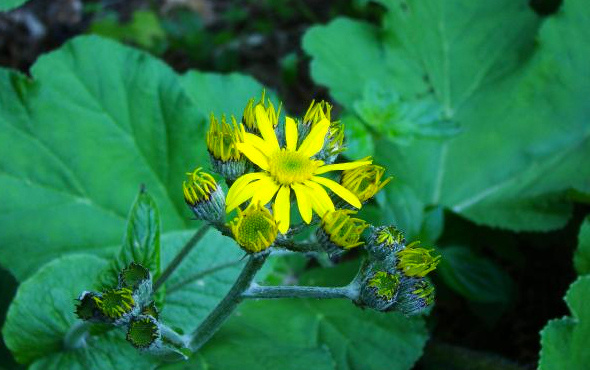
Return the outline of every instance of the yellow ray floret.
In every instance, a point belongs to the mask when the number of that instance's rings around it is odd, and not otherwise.
[[[332,171],[347,170],[370,164],[371,160],[325,165],[323,161],[311,158],[322,150],[330,125],[329,119],[323,119],[315,124],[298,148],[298,130],[296,121],[286,116],[285,133],[286,146],[281,148],[273,127],[263,107],[259,105],[255,110],[260,136],[244,132],[244,142],[237,144],[238,149],[252,162],[261,168],[261,172],[249,173],[238,178],[229,190],[226,200],[226,212],[230,212],[249,199],[254,204],[267,204],[276,196],[273,206],[274,215],[279,225],[279,230],[283,233],[288,231],[290,223],[290,207],[291,191],[295,194],[299,211],[304,222],[311,223],[312,211],[322,216],[329,211],[334,211],[334,205],[324,187],[329,189],[347,202],[357,208],[361,208],[361,202],[351,191],[334,181],[319,175]]]

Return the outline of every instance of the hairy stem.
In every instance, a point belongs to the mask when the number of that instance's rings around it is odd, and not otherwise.
[[[182,348],[186,348],[188,345],[187,340],[181,335],[175,331],[164,324],[160,324],[161,335],[164,342],[168,342],[177,347]]]
[[[259,286],[254,284],[242,294],[244,298],[314,298],[321,299],[342,298],[354,300],[358,297],[359,292],[357,284],[352,284],[341,287],[298,286]]]
[[[170,263],[166,268],[159,278],[154,284],[153,289],[154,292],[163,285],[163,284],[170,276],[176,269],[184,259],[192,250],[209,229],[210,225],[206,224],[201,226]]]
[[[241,273],[233,285],[228,293],[218,305],[213,310],[190,336],[190,343],[189,347],[192,351],[196,351],[204,345],[215,333],[219,328],[232,313],[243,299],[243,294],[250,286],[256,274],[265,262],[267,255],[250,255],[248,260]]]
[[[64,348],[68,350],[83,348],[86,344],[86,340],[89,334],[89,329],[92,324],[86,321],[76,321],[70,328],[66,334],[64,338]]]

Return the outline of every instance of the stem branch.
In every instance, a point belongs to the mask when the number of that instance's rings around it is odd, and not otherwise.
[[[228,293],[218,305],[211,312],[191,335],[189,348],[194,352],[203,346],[215,333],[219,328],[232,313],[243,299],[243,292],[249,288],[256,274],[265,262],[267,255],[251,255],[250,256],[240,275],[235,282]]]
[[[354,300],[358,297],[358,287],[353,284],[341,287],[298,286],[259,286],[254,284],[242,294],[244,298],[312,298],[323,299],[342,298]]]
[[[209,224],[204,224],[206,225],[201,226],[170,263],[154,284],[153,289],[154,292],[157,291],[176,269],[184,259],[192,250],[196,246],[199,241],[205,234],[208,230],[210,226]]]

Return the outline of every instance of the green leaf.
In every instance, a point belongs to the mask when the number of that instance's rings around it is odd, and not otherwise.
[[[590,359],[590,351],[588,351],[588,339],[590,336],[590,305],[588,305],[588,300],[590,296],[590,276],[585,276],[577,279],[570,287],[564,298],[571,312],[572,316],[551,320],[541,332],[541,348],[539,364],[539,370],[559,370],[563,369],[574,370],[580,370],[587,369]]]
[[[574,265],[576,270],[579,275],[590,274],[590,216],[587,216],[581,225],[580,230],[578,236],[578,247],[574,255]]]
[[[20,6],[26,2],[28,1],[26,0],[3,0],[0,4],[0,11],[6,11],[11,10]]]
[[[144,184],[158,205],[163,231],[186,229],[191,216],[183,200],[181,184],[186,172],[198,166],[207,166],[209,161],[203,138],[207,128],[206,118],[212,109],[236,113],[238,103],[245,105],[248,98],[259,95],[262,87],[250,78],[237,75],[228,76],[200,74],[198,79],[179,78],[169,67],[145,53],[96,37],[79,37],[66,44],[59,50],[41,57],[31,69],[32,80],[20,74],[0,69],[0,147],[8,148],[0,158],[0,245],[0,263],[8,268],[18,280],[24,279],[49,260],[69,253],[84,252],[105,256],[114,254],[121,242],[121,232],[125,227],[129,205],[135,197],[140,184]],[[197,101],[202,92],[209,92],[208,102]],[[233,105],[225,105],[223,101],[231,101]],[[185,88],[195,92],[187,95]]]
[[[248,99],[253,98],[259,98],[264,88],[253,78],[235,73],[225,75],[212,73],[205,73],[197,71],[191,71],[182,76],[182,82],[187,92],[193,100],[196,106],[201,107],[202,111],[208,117],[212,113],[219,117],[220,115],[224,114],[228,117],[233,114],[239,122]],[[267,91],[266,96],[276,102],[275,96]]]
[[[102,285],[106,287],[113,287],[117,285],[118,278],[120,271],[128,266],[132,262],[137,263],[148,269],[151,273],[154,281],[157,280],[160,273],[160,226],[159,213],[156,204],[150,195],[143,188],[138,195],[132,207],[128,218],[126,234],[125,235],[123,245],[120,249],[117,258],[113,260],[109,267],[109,271],[102,275]]]
[[[62,368],[75,369],[104,369],[115,363],[117,368],[150,368],[150,360],[140,354],[132,347],[125,342],[122,332],[113,332],[90,338],[88,344],[90,348],[64,349],[64,338],[72,326],[81,323],[74,315],[74,302],[81,292],[94,284],[100,272],[107,264],[106,260],[90,255],[72,255],[56,259],[43,267],[33,276],[22,283],[18,290],[17,295],[9,309],[3,333],[7,345],[13,353],[18,362],[31,365],[32,369]]]
[[[565,0],[561,11],[541,24],[528,5],[528,1],[501,0],[490,2],[467,2],[460,0],[382,0],[388,8],[382,27],[378,29],[358,21],[338,19],[327,25],[312,27],[304,39],[304,48],[312,57],[312,75],[316,81],[329,87],[333,96],[351,112],[358,112],[357,102],[364,100],[368,84],[380,84],[381,88],[400,95],[400,100],[408,103],[431,97],[441,106],[440,119],[457,123],[463,130],[452,139],[416,138],[405,146],[383,137],[376,141],[376,162],[385,164],[401,183],[410,187],[422,203],[431,206],[441,205],[478,223],[515,230],[541,231],[562,227],[570,216],[571,205],[564,192],[572,187],[582,191],[590,187],[590,167],[583,164],[590,154],[590,127],[586,120],[590,113],[586,99],[590,92],[590,80],[587,76],[587,61],[590,57],[590,32],[586,26],[590,20],[590,11],[583,0]],[[391,117],[389,125],[394,127],[398,122]]]
[[[450,288],[470,300],[477,302],[483,302],[487,303],[498,302],[507,303],[510,299],[513,288],[512,279],[501,268],[489,260],[479,256],[469,249],[464,247],[448,247],[439,249],[442,256],[441,262],[437,270],[444,281]]]
[[[381,313],[369,310],[361,310],[348,301],[332,300],[321,301],[315,300],[277,300],[275,301],[254,301],[243,304],[238,310],[237,314],[231,319],[205,348],[203,357],[207,358],[208,348],[214,348],[229,340],[245,343],[254,342],[261,338],[268,339],[279,347],[283,345],[295,345],[320,349],[327,348],[331,354],[336,364],[336,369],[361,369],[365,370],[378,369],[410,369],[420,356],[427,337],[427,333],[422,318],[408,318],[395,313]]]

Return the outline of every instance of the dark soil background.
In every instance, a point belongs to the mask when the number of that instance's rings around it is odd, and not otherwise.
[[[69,0],[33,0],[21,8],[8,13],[0,13],[0,66],[18,69],[25,73],[40,55],[55,49],[72,37],[86,33],[108,15],[123,23],[130,22],[136,10],[150,10],[162,18],[168,37],[164,40],[147,48],[180,72],[192,69],[223,72],[238,71],[249,74],[279,94],[289,112],[302,113],[311,99],[329,98],[327,91],[313,83],[309,75],[309,58],[301,51],[300,40],[307,28],[314,24],[326,22],[341,14],[378,23],[381,8],[376,5],[362,6],[363,0],[287,0],[277,1],[183,0],[154,1],[142,0],[113,0],[91,1]],[[577,232],[584,215],[590,212],[590,208],[579,206],[567,227],[557,232],[540,234],[516,234],[477,226],[450,214],[446,214],[446,231],[441,241],[483,246],[480,252],[501,265],[515,281],[514,297],[508,308],[478,305],[462,298],[437,281],[438,295],[437,304],[429,321],[433,335],[417,368],[432,369],[534,369],[538,360],[539,332],[549,319],[561,317],[569,313],[562,298],[575,276],[572,264]],[[0,324],[4,321],[6,310],[16,290],[16,281],[5,271],[0,269]],[[549,15],[559,10],[560,0],[531,0],[531,6],[541,15]],[[17,367],[4,345],[0,341],[0,368],[12,369]],[[134,44],[133,38],[120,40]]]

